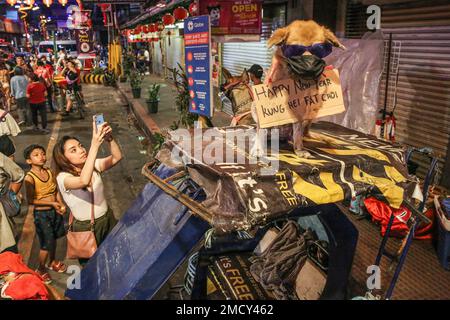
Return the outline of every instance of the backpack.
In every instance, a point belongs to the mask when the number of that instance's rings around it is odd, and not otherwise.
[[[11,218],[16,216],[20,214],[21,208],[21,201],[20,199],[15,192],[9,189],[9,182],[8,184],[5,188],[4,192],[0,195],[0,202],[2,205],[4,209],[6,215]]]
[[[0,196],[0,202],[3,206],[6,215],[11,218],[16,216],[20,214],[21,208],[21,202],[14,191],[10,190],[6,190],[6,192]]]

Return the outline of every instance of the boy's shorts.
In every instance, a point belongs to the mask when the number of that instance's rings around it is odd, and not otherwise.
[[[38,236],[41,250],[48,250],[55,246],[57,239],[66,235],[66,231],[64,225],[64,219],[62,215],[56,213],[55,209],[36,211],[34,211],[34,221],[36,229],[36,232]]]

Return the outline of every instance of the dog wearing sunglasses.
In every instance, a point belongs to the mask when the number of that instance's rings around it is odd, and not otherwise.
[[[326,64],[323,58],[332,52],[333,47],[345,48],[331,31],[311,20],[296,20],[286,27],[277,29],[268,41],[268,47],[278,46],[272,58],[271,67],[265,79],[265,85],[281,80],[291,78],[295,80],[299,79],[314,80],[318,79],[324,71]],[[292,140],[294,151],[299,157],[307,158],[311,156],[308,151],[303,150],[303,137],[308,135],[312,120],[309,115],[298,115],[298,120],[296,123],[280,126],[279,127],[280,140]],[[257,125],[257,132],[255,140],[250,152],[254,156],[261,156],[263,152],[263,135],[259,134],[260,130],[258,125],[257,112],[253,108],[252,115]]]

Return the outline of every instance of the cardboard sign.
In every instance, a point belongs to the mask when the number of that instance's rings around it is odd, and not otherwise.
[[[267,86],[263,84],[252,86],[252,92],[258,116],[259,122],[261,128],[267,128],[297,122],[301,120],[308,120],[340,113],[346,110],[345,109],[338,71],[335,69],[330,70],[325,70],[321,77],[317,80],[296,80],[288,79],[279,81]]]

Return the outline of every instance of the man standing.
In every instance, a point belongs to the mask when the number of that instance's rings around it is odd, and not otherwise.
[[[19,115],[19,125],[25,124],[27,126],[31,126],[31,112],[27,97],[26,96],[26,91],[28,83],[27,79],[24,75],[23,69],[17,66],[14,70],[14,75],[11,80],[11,95],[15,98]]]

